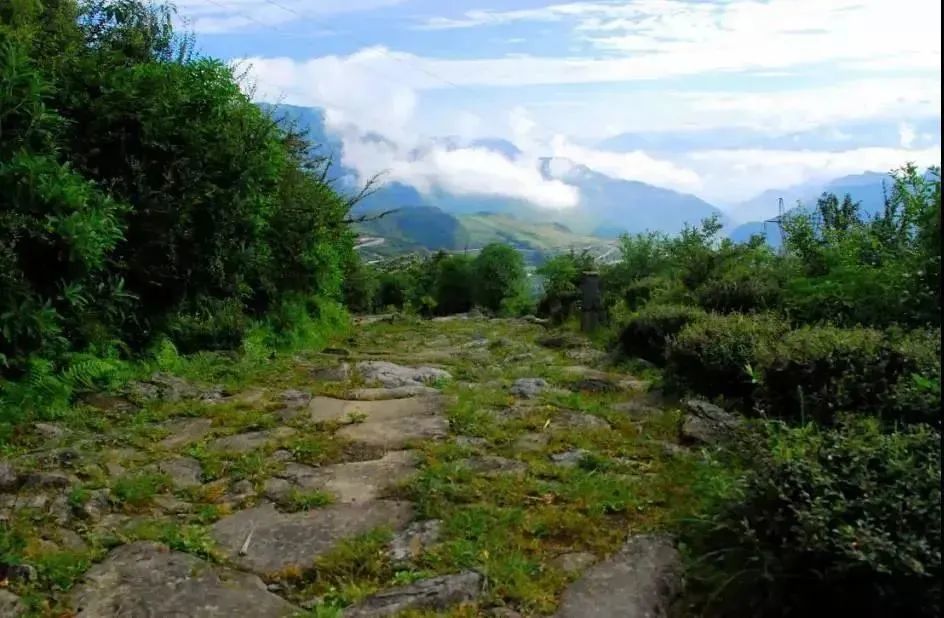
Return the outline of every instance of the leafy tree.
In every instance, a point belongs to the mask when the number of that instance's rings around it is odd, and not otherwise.
[[[573,313],[575,306],[579,299],[579,287],[584,272],[596,269],[595,261],[592,255],[585,251],[578,253],[572,250],[568,253],[560,254],[549,259],[536,270],[537,274],[543,277],[543,296],[538,307],[538,312],[543,315],[551,316],[557,321],[563,320]]]
[[[474,260],[472,266],[475,278],[475,299],[477,304],[492,311],[498,312],[510,301],[523,296],[526,277],[523,258],[520,253],[508,245],[493,243],[484,247]]]

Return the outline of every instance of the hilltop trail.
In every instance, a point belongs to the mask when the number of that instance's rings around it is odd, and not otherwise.
[[[9,573],[15,606],[39,616],[66,610],[88,617],[131,616],[533,616],[664,616],[677,582],[678,554],[661,531],[688,503],[684,477],[690,468],[687,452],[676,444],[679,415],[646,380],[608,365],[608,357],[578,336],[522,321],[459,317],[426,321],[371,318],[358,321],[352,335],[324,351],[275,360],[258,369],[210,363],[206,372],[226,385],[188,375],[157,374],[115,393],[87,397],[74,415],[55,423],[38,424],[23,440],[24,449],[0,465],[7,526],[27,539],[26,564]]]

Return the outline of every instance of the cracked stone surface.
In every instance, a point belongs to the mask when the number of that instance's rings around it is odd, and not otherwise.
[[[382,526],[396,530],[406,526],[413,516],[413,506],[407,502],[390,500],[379,500],[361,504],[340,504],[298,513],[281,513],[271,504],[265,504],[235,513],[216,522],[211,529],[211,535],[228,559],[241,568],[260,574],[271,574],[290,567],[304,569],[310,568],[314,559],[327,552],[343,539],[365,533]],[[248,545],[246,552],[240,551]]]
[[[425,520],[411,523],[407,528],[394,536],[388,546],[388,554],[392,562],[401,563],[418,558],[428,547],[438,542],[442,533],[442,520]]]
[[[267,591],[263,582],[256,576],[215,566],[192,555],[170,550],[164,546],[149,542],[137,542],[116,548],[100,563],[92,567],[70,597],[79,618],[150,618],[159,616],[205,618],[223,618],[239,616],[258,618],[288,618],[300,610],[281,598]]]
[[[669,538],[659,535],[639,535],[630,538],[614,556],[588,569],[581,578],[565,590],[556,617],[561,618],[619,618],[628,617],[651,618],[666,618],[670,603],[679,590],[681,564],[679,554]]]
[[[514,381],[510,389],[511,394],[523,398],[533,398],[538,396],[548,388],[548,382],[542,378],[521,378]]]
[[[480,596],[484,579],[480,574],[473,571],[465,571],[456,574],[437,577],[416,582],[410,585],[387,590],[371,596],[355,606],[343,611],[344,618],[370,618],[394,615],[409,610],[445,610],[453,606],[473,601]]]
[[[565,452],[552,454],[550,457],[551,461],[556,465],[562,467],[576,467],[590,452],[584,449],[575,449]]]
[[[0,589],[0,617],[5,618],[15,618],[22,615],[25,609],[19,597],[8,590]]]
[[[370,401],[394,399],[402,399],[410,397],[436,395],[440,392],[434,388],[423,385],[410,385],[390,388],[362,388],[354,389],[346,393],[346,398],[359,401]]]
[[[410,367],[386,361],[374,360],[358,362],[355,366],[358,372],[366,381],[375,381],[388,388],[407,386],[417,386],[428,385],[436,381],[453,379],[451,374],[446,370],[430,367]]]
[[[548,434],[539,432],[528,432],[518,437],[515,442],[513,447],[515,451],[530,452],[535,452],[543,450],[547,446],[550,437]]]
[[[187,418],[170,421],[163,426],[170,434],[158,443],[159,447],[170,450],[174,450],[200,440],[210,433],[212,426],[212,420],[205,418]]]
[[[413,441],[443,438],[448,432],[448,422],[442,415],[443,401],[440,396],[372,401],[354,401],[315,396],[309,406],[310,419],[314,421],[334,421],[351,423],[337,431],[337,435],[364,444],[392,449],[402,448]]]
[[[246,453],[264,446],[273,441],[290,437],[296,434],[296,430],[290,427],[279,427],[275,429],[242,433],[215,439],[210,442],[208,446],[210,450],[234,453]]]
[[[266,491],[278,496],[280,489],[290,491],[294,488],[324,491],[332,496],[337,503],[363,503],[378,497],[391,487],[412,475],[416,470],[416,454],[412,451],[389,451],[380,459],[367,461],[337,464],[317,468],[299,464],[289,463],[278,476],[288,483],[287,488],[278,484],[267,485]]]
[[[592,553],[588,552],[568,552],[558,556],[550,562],[555,567],[566,573],[578,573],[594,563],[597,557]]]
[[[171,481],[175,488],[180,489],[190,488],[199,486],[202,482],[202,468],[200,462],[193,458],[189,457],[178,457],[157,463],[157,469],[170,477]]]

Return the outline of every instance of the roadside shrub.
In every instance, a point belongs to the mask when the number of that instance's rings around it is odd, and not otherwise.
[[[676,384],[710,397],[723,396],[747,403],[751,400],[755,387],[752,369],[761,350],[769,346],[785,332],[786,326],[782,319],[772,315],[720,314],[707,314],[704,318],[687,325],[670,341],[667,352],[667,374]]]
[[[194,311],[180,311],[169,320],[166,329],[177,349],[186,354],[202,350],[231,350],[238,349],[251,323],[243,310],[242,303],[236,299],[219,300],[215,299],[207,299]]]
[[[467,312],[473,307],[473,291],[474,285],[472,260],[466,256],[461,255],[444,255],[436,265],[435,292],[436,312],[443,315]]]
[[[560,324],[575,313],[580,297],[579,289],[583,273],[590,270],[595,270],[595,262],[592,256],[586,252],[579,253],[571,252],[555,256],[544,263],[536,270],[537,274],[543,277],[543,297],[538,301],[537,312],[539,316],[551,318],[556,324]]]
[[[898,341],[897,347],[907,360],[906,369],[898,378],[892,389],[890,407],[893,418],[909,422],[924,422],[941,429],[941,383],[942,379],[941,364],[941,329],[937,328],[912,332]]]
[[[908,334],[893,338],[877,330],[861,328],[845,329],[834,327],[805,327],[786,334],[767,350],[761,363],[762,381],[762,400],[771,413],[783,417],[795,417],[802,414],[807,418],[829,423],[839,411],[878,414],[888,419],[939,423],[940,405],[933,400],[933,391],[926,391],[914,379],[915,374],[932,381],[940,376],[940,331]]]
[[[641,310],[627,323],[620,336],[620,342],[622,349],[626,354],[639,357],[660,364],[664,362],[668,340],[689,324],[704,317],[706,313],[695,307],[680,305],[648,305]]]
[[[498,243],[492,243],[483,248],[471,263],[475,281],[475,296],[476,304],[494,312],[500,312],[503,308],[510,309],[508,305],[523,295],[526,278],[523,259],[520,253],[510,246]]]
[[[792,428],[769,422],[754,447],[740,450],[749,453],[746,480],[686,531],[688,545],[701,558],[690,574],[695,588],[704,593],[704,614],[738,617],[789,616],[886,616],[933,617],[941,611],[941,455],[939,434],[923,425],[889,434],[873,419],[848,419],[833,429],[819,429],[814,425]]]
[[[702,284],[695,292],[698,304],[706,310],[724,313],[744,313],[771,310],[779,307],[782,296],[782,290],[778,281],[766,273],[738,272],[711,279]]]
[[[651,301],[653,297],[666,290],[671,286],[671,282],[667,278],[652,276],[636,280],[628,284],[625,289],[623,296],[624,301],[628,309],[636,311]]]
[[[362,262],[358,257],[354,257],[347,266],[342,286],[345,306],[354,313],[369,313],[373,310],[379,296],[380,278],[374,268]]]

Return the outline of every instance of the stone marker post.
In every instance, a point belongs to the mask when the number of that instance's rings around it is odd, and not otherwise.
[[[581,331],[586,332],[591,332],[600,326],[605,323],[606,319],[601,292],[599,273],[594,271],[588,271],[583,273],[583,277],[581,282],[582,300]]]

